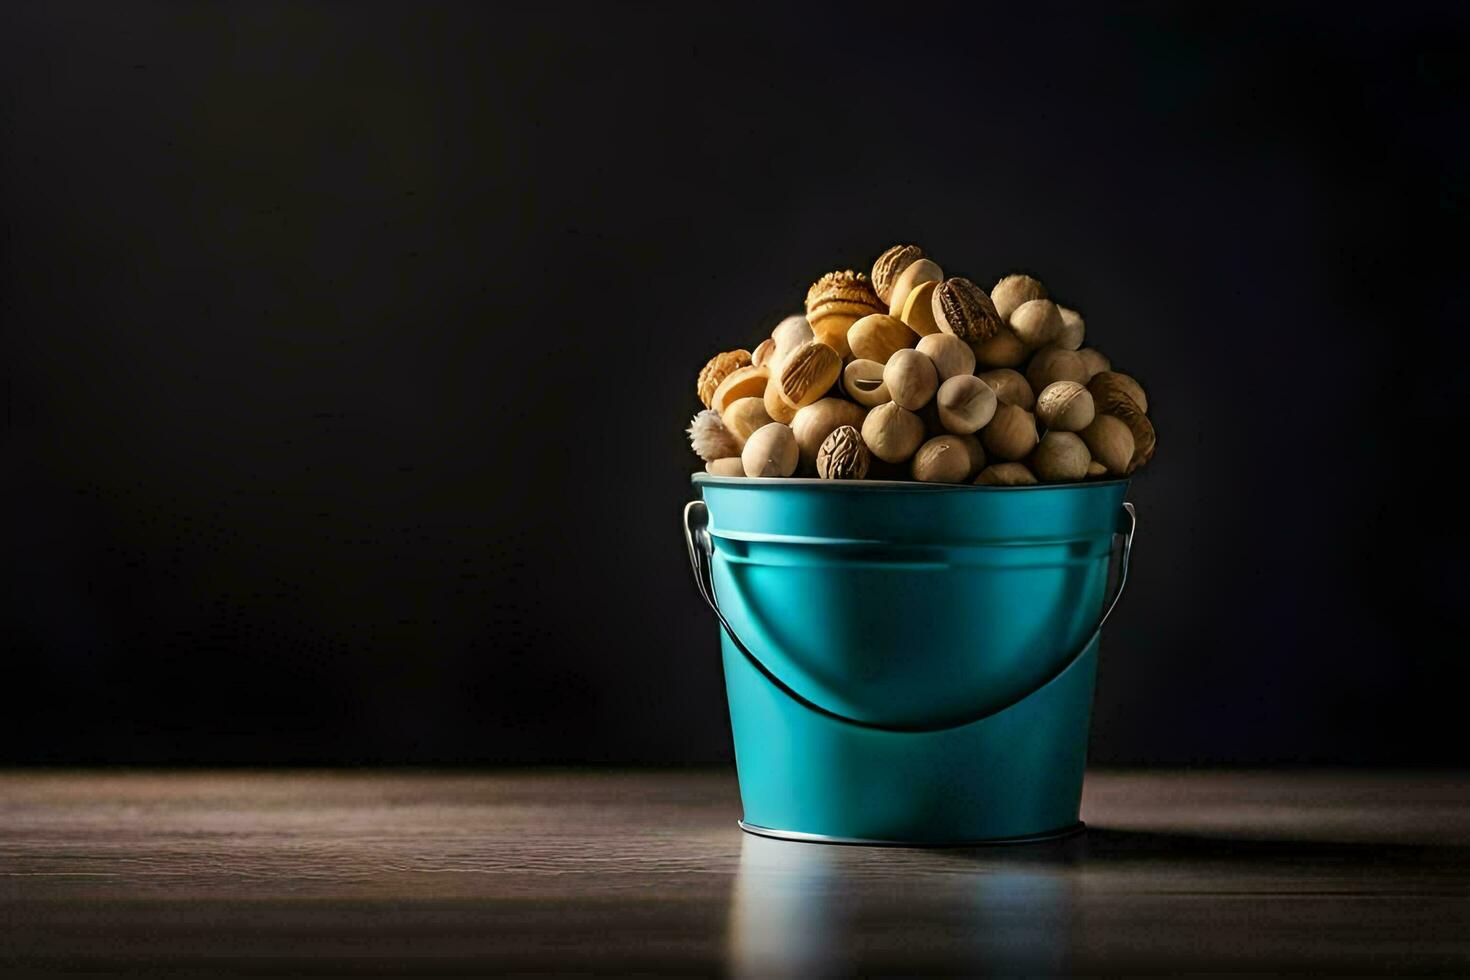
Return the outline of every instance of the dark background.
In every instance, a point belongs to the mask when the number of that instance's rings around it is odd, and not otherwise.
[[[42,3],[0,7],[5,637],[0,763],[689,762],[731,758],[713,624],[692,588],[677,524],[693,462],[684,439],[697,370],[714,350],[754,345],[827,269],[866,266],[889,243],[917,240],[949,270],[988,284],[1014,268],[1034,272],[1087,317],[1090,338],[1149,387],[1160,455],[1133,488],[1142,521],[1133,584],[1105,643],[1092,756],[1101,763],[1463,763],[1467,606],[1465,231],[1470,194],[1466,9],[1403,6],[1357,21],[1334,9],[1049,6],[818,8],[715,6]]]

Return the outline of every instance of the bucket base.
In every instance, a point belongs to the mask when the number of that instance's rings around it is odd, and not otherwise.
[[[902,847],[930,849],[1027,844],[1063,839],[1082,832],[1086,823],[1080,822],[1059,829],[1030,835],[1015,837],[937,842],[872,839],[832,836],[794,831],[787,831],[764,827],[740,820],[736,823],[744,832],[757,836],[797,842],[884,847]]]

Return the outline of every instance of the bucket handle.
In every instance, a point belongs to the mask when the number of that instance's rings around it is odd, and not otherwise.
[[[717,617],[723,629],[743,656],[768,680],[785,694],[809,710],[849,725],[878,731],[912,733],[929,733],[961,728],[1007,709],[1062,674],[1080,659],[1098,637],[1122,596],[1127,581],[1131,549],[1137,524],[1135,507],[1128,501],[1121,505],[1126,522],[1120,520],[1120,532],[1123,536],[1118,578],[1113,595],[1092,633],[1075,654],[1070,657],[1038,687],[1002,706],[956,722],[948,722],[935,726],[898,726],[878,724],[848,717],[818,705],[794,690],[752,653],[738,636],[718,605],[712,579],[713,541],[708,529],[708,510],[703,500],[694,500],[687,503],[683,512],[684,533],[695,581],[701,595]]]

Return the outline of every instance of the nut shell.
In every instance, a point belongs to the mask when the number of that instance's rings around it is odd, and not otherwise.
[[[1074,381],[1085,384],[1088,380],[1087,370],[1081,358],[1076,352],[1053,346],[1048,346],[1038,351],[1033,357],[1026,370],[1026,378],[1035,392],[1040,392],[1050,385],[1058,381]]]
[[[1081,315],[1074,310],[1059,305],[1058,310],[1064,323],[1055,342],[1061,347],[1071,350],[1080,350],[1085,338],[1085,323]]]
[[[945,430],[953,434],[967,435],[978,431],[990,422],[998,408],[998,400],[993,389],[981,379],[972,375],[958,375],[948,379],[940,385],[935,398],[940,423]]]
[[[916,412],[932,399],[938,387],[938,374],[932,361],[924,354],[914,349],[904,349],[894,353],[884,367],[883,380],[894,402],[901,407]]]
[[[746,477],[788,477],[794,473],[799,461],[799,449],[794,435],[788,426],[778,422],[771,422],[755,432],[746,442],[741,454],[742,462]]]
[[[1128,473],[1135,448],[1135,443],[1132,431],[1128,424],[1116,416],[1098,415],[1094,421],[1079,433],[1086,444],[1094,460],[1102,464],[1108,473],[1121,476]]]
[[[965,483],[971,473],[972,459],[969,449],[959,437],[952,435],[942,435],[928,440],[916,452],[911,463],[911,474],[914,479],[924,482],[951,483]]]
[[[918,339],[916,349],[929,357],[934,364],[941,383],[955,376],[970,375],[975,371],[976,361],[974,352],[969,344],[950,334],[941,332],[927,335]]]
[[[1034,278],[1023,274],[1013,274],[1004,277],[998,281],[992,289],[990,294],[998,316],[1004,322],[1009,322],[1012,313],[1021,305],[1031,300],[1047,298],[1047,292],[1043,284]]]
[[[938,264],[927,258],[920,258],[905,268],[896,280],[891,290],[889,300],[889,314],[900,317],[909,299],[911,292],[924,282],[938,282],[944,279],[943,270]]]
[[[1059,381],[1048,385],[1037,398],[1036,413],[1041,422],[1049,429],[1078,432],[1090,425],[1094,419],[1095,409],[1093,399],[1083,384],[1073,381]]]
[[[843,388],[850,397],[859,404],[870,408],[891,401],[891,394],[883,380],[884,365],[875,361],[863,359],[858,359],[851,362],[845,367],[843,375]]]
[[[712,407],[712,398],[720,383],[730,374],[738,369],[752,364],[752,356],[750,352],[741,349],[717,354],[701,369],[697,381],[697,392],[700,400],[706,408]]]
[[[797,411],[791,426],[800,450],[800,470],[809,471],[815,466],[818,450],[833,430],[843,426],[860,427],[867,411],[861,406],[839,398],[824,398]]]
[[[893,289],[899,276],[913,263],[924,257],[923,251],[917,244],[894,245],[883,252],[874,263],[871,273],[871,282],[878,297],[884,304],[889,303]]]
[[[1118,418],[1127,424],[1134,438],[1134,453],[1128,464],[1127,472],[1131,474],[1150,460],[1154,454],[1156,443],[1155,431],[1148,417],[1133,404],[1124,398],[1105,409],[1105,414]]]
[[[935,288],[931,305],[935,322],[942,331],[953,334],[968,342],[974,343],[986,340],[995,335],[1002,325],[988,293],[969,280],[962,278],[950,278]]]
[[[858,429],[850,425],[842,425],[833,430],[821,444],[816,455],[816,470],[821,479],[853,479],[860,480],[866,477],[871,461],[871,453],[865,444]]]
[[[861,427],[863,442],[877,458],[887,463],[898,463],[910,458],[924,440],[924,425],[919,416],[893,402],[888,402],[869,411]]]
[[[855,321],[848,331],[847,339],[852,355],[857,358],[886,363],[890,356],[898,350],[913,346],[918,339],[917,335],[899,319],[886,314],[872,314]]]
[[[975,485],[1002,486],[1013,486],[1034,485],[1039,482],[1033,473],[1021,462],[1005,462],[990,465],[984,468],[975,479]]]
[[[1003,461],[1016,461],[1024,458],[1037,446],[1037,433],[1034,415],[1019,406],[1002,402],[998,407],[991,421],[981,432],[980,438],[987,453],[991,456]]]
[[[1109,370],[1101,372],[1091,377],[1087,382],[1087,386],[1102,411],[1106,412],[1119,396],[1126,398],[1142,413],[1147,414],[1148,410],[1147,396],[1141,386],[1129,375]]]
[[[766,367],[745,366],[730,372],[719,384],[712,395],[709,407],[721,416],[732,402],[741,398],[762,395],[770,376],[770,370]]]
[[[799,346],[783,363],[780,373],[781,394],[788,404],[796,408],[811,404],[825,395],[839,377],[842,367],[841,357],[837,351],[823,342],[815,340]]]
[[[1035,395],[1027,379],[1017,371],[1006,367],[983,372],[977,376],[995,391],[999,402],[1018,406],[1030,412],[1035,404]]]
[[[1034,299],[1022,304],[1013,311],[1009,319],[1009,325],[1018,338],[1029,348],[1035,349],[1054,342],[1060,335],[1065,325],[1057,305],[1046,299]]]
[[[1086,445],[1076,433],[1052,430],[1041,439],[1031,456],[1031,468],[1039,480],[1050,482],[1073,482],[1083,480],[1086,476],[1091,457]]]

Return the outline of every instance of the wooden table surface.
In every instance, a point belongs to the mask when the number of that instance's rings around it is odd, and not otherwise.
[[[653,972],[766,977],[895,972],[1010,973],[1305,970],[1470,973],[1470,774],[1093,772],[1087,779],[1083,836],[1055,844],[968,850],[875,849],[781,842],[742,835],[733,774],[724,771],[452,773],[290,772],[16,772],[0,775],[0,970],[331,974],[336,973]]]

